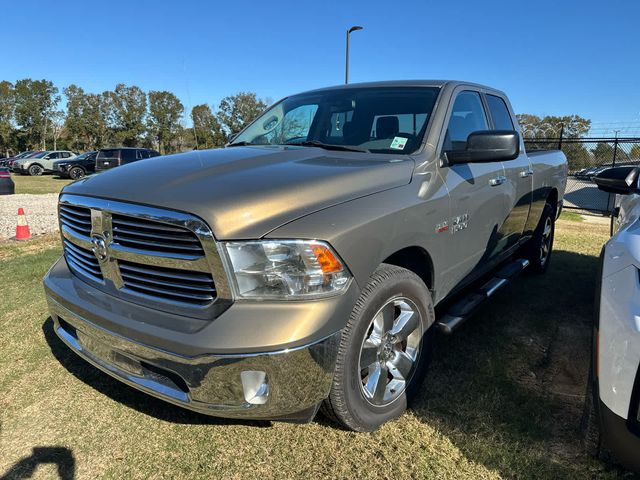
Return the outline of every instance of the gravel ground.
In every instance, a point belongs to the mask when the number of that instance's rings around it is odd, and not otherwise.
[[[58,193],[52,193],[50,194],[20,194],[0,196],[0,239],[5,239],[15,236],[15,232],[17,221],[17,212],[20,207],[24,208],[25,215],[32,235],[58,231],[57,205]]]

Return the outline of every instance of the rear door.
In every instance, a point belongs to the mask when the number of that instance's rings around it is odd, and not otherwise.
[[[533,169],[521,141],[520,155],[516,159],[503,162],[505,174],[507,180],[503,188],[508,214],[502,229],[505,238],[507,248],[517,244],[523,233],[528,217],[532,199],[533,177]],[[515,130],[513,118],[505,98],[492,93],[486,93],[485,98],[491,120],[493,130]]]
[[[504,170],[501,162],[487,162],[446,165],[439,168],[450,195],[450,211],[448,216],[443,212],[442,222],[435,227],[439,234],[449,236],[452,262],[442,276],[446,292],[456,286],[463,280],[480,274],[490,268],[504,247],[501,232],[502,225],[507,215],[504,197]],[[444,129],[441,151],[445,153],[449,151],[465,150],[467,138],[472,132],[490,129],[490,123],[480,92],[474,89],[459,88],[455,93]]]
[[[120,163],[120,149],[105,149],[99,151],[96,160],[96,169],[100,170],[112,168],[118,166]]]

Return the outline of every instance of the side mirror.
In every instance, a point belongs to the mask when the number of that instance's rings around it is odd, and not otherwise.
[[[503,130],[492,130],[490,131],[479,131],[473,132],[468,136],[465,150],[459,151],[449,151],[445,152],[447,160],[449,164],[469,163],[494,162],[512,160],[518,157],[520,150],[519,134],[515,131]]]
[[[592,178],[597,185],[599,189],[605,192],[624,195],[635,193],[640,193],[638,186],[638,181],[640,177],[640,167],[624,166],[626,167],[615,167],[605,170]]]
[[[227,143],[231,143],[237,136],[239,134],[236,132],[232,132],[228,135],[227,142]]]

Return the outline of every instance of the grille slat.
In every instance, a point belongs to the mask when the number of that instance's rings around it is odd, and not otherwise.
[[[114,240],[118,244],[142,250],[147,250],[168,253],[186,253],[204,256],[204,252],[197,236],[190,230],[176,226],[144,219],[114,214],[112,218],[112,224]]]
[[[142,219],[114,214],[112,220],[114,227],[117,225],[126,225],[132,227],[152,230],[155,231],[161,230],[167,232],[173,232],[193,235],[189,230],[163,223]]]
[[[152,286],[157,285],[164,287],[175,288],[186,293],[193,292],[196,294],[211,295],[212,291],[212,285],[197,285],[183,284],[155,279],[156,278],[151,279],[147,277],[122,272],[122,276],[126,283],[128,279],[137,282],[143,282]]]
[[[148,232],[140,230],[136,230],[129,228],[123,228],[119,226],[115,226],[113,229],[114,235],[115,236],[121,233],[124,235],[129,235],[137,237],[150,238],[154,238],[158,239],[182,242],[188,242],[196,244],[199,244],[197,238],[193,237],[187,237],[181,234],[180,235],[154,232]]]
[[[97,275],[85,269],[85,268],[78,264],[72,259],[67,256],[66,257],[67,262],[73,271],[80,272],[84,276],[86,276],[95,281],[102,282],[103,280],[102,275]]]
[[[157,268],[127,263],[129,262],[120,261],[119,263],[120,267],[123,272],[129,271],[161,278],[161,279],[168,278],[176,278],[191,282],[209,283],[213,286],[213,280],[210,275],[199,273],[194,273],[187,271],[182,271],[165,268]]]
[[[92,227],[91,222],[91,211],[87,208],[66,204],[60,204],[59,211],[59,216],[61,224],[84,236],[90,236]]]
[[[81,265],[88,270],[92,271],[96,275],[101,275],[99,266],[97,266],[91,262],[85,259],[69,250],[66,253],[67,256],[72,258],[73,260]]]
[[[125,287],[135,290],[141,290],[145,293],[150,292],[151,296],[161,297],[177,297],[181,301],[208,303],[214,299],[214,295],[207,295],[188,293],[183,293],[173,290],[168,290],[156,287],[157,286],[150,286],[134,281],[130,280],[125,283]]]
[[[129,244],[135,248],[148,249],[163,251],[197,252],[196,253],[202,252],[202,248],[198,244],[190,245],[169,244],[168,242],[164,242],[140,239],[129,236],[116,235],[114,230],[114,241],[122,245],[129,245]]]

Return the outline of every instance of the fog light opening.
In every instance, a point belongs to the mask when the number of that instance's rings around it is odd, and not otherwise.
[[[265,404],[268,398],[269,388],[266,372],[262,371],[244,371],[240,373],[245,401],[250,404],[258,405]]]

